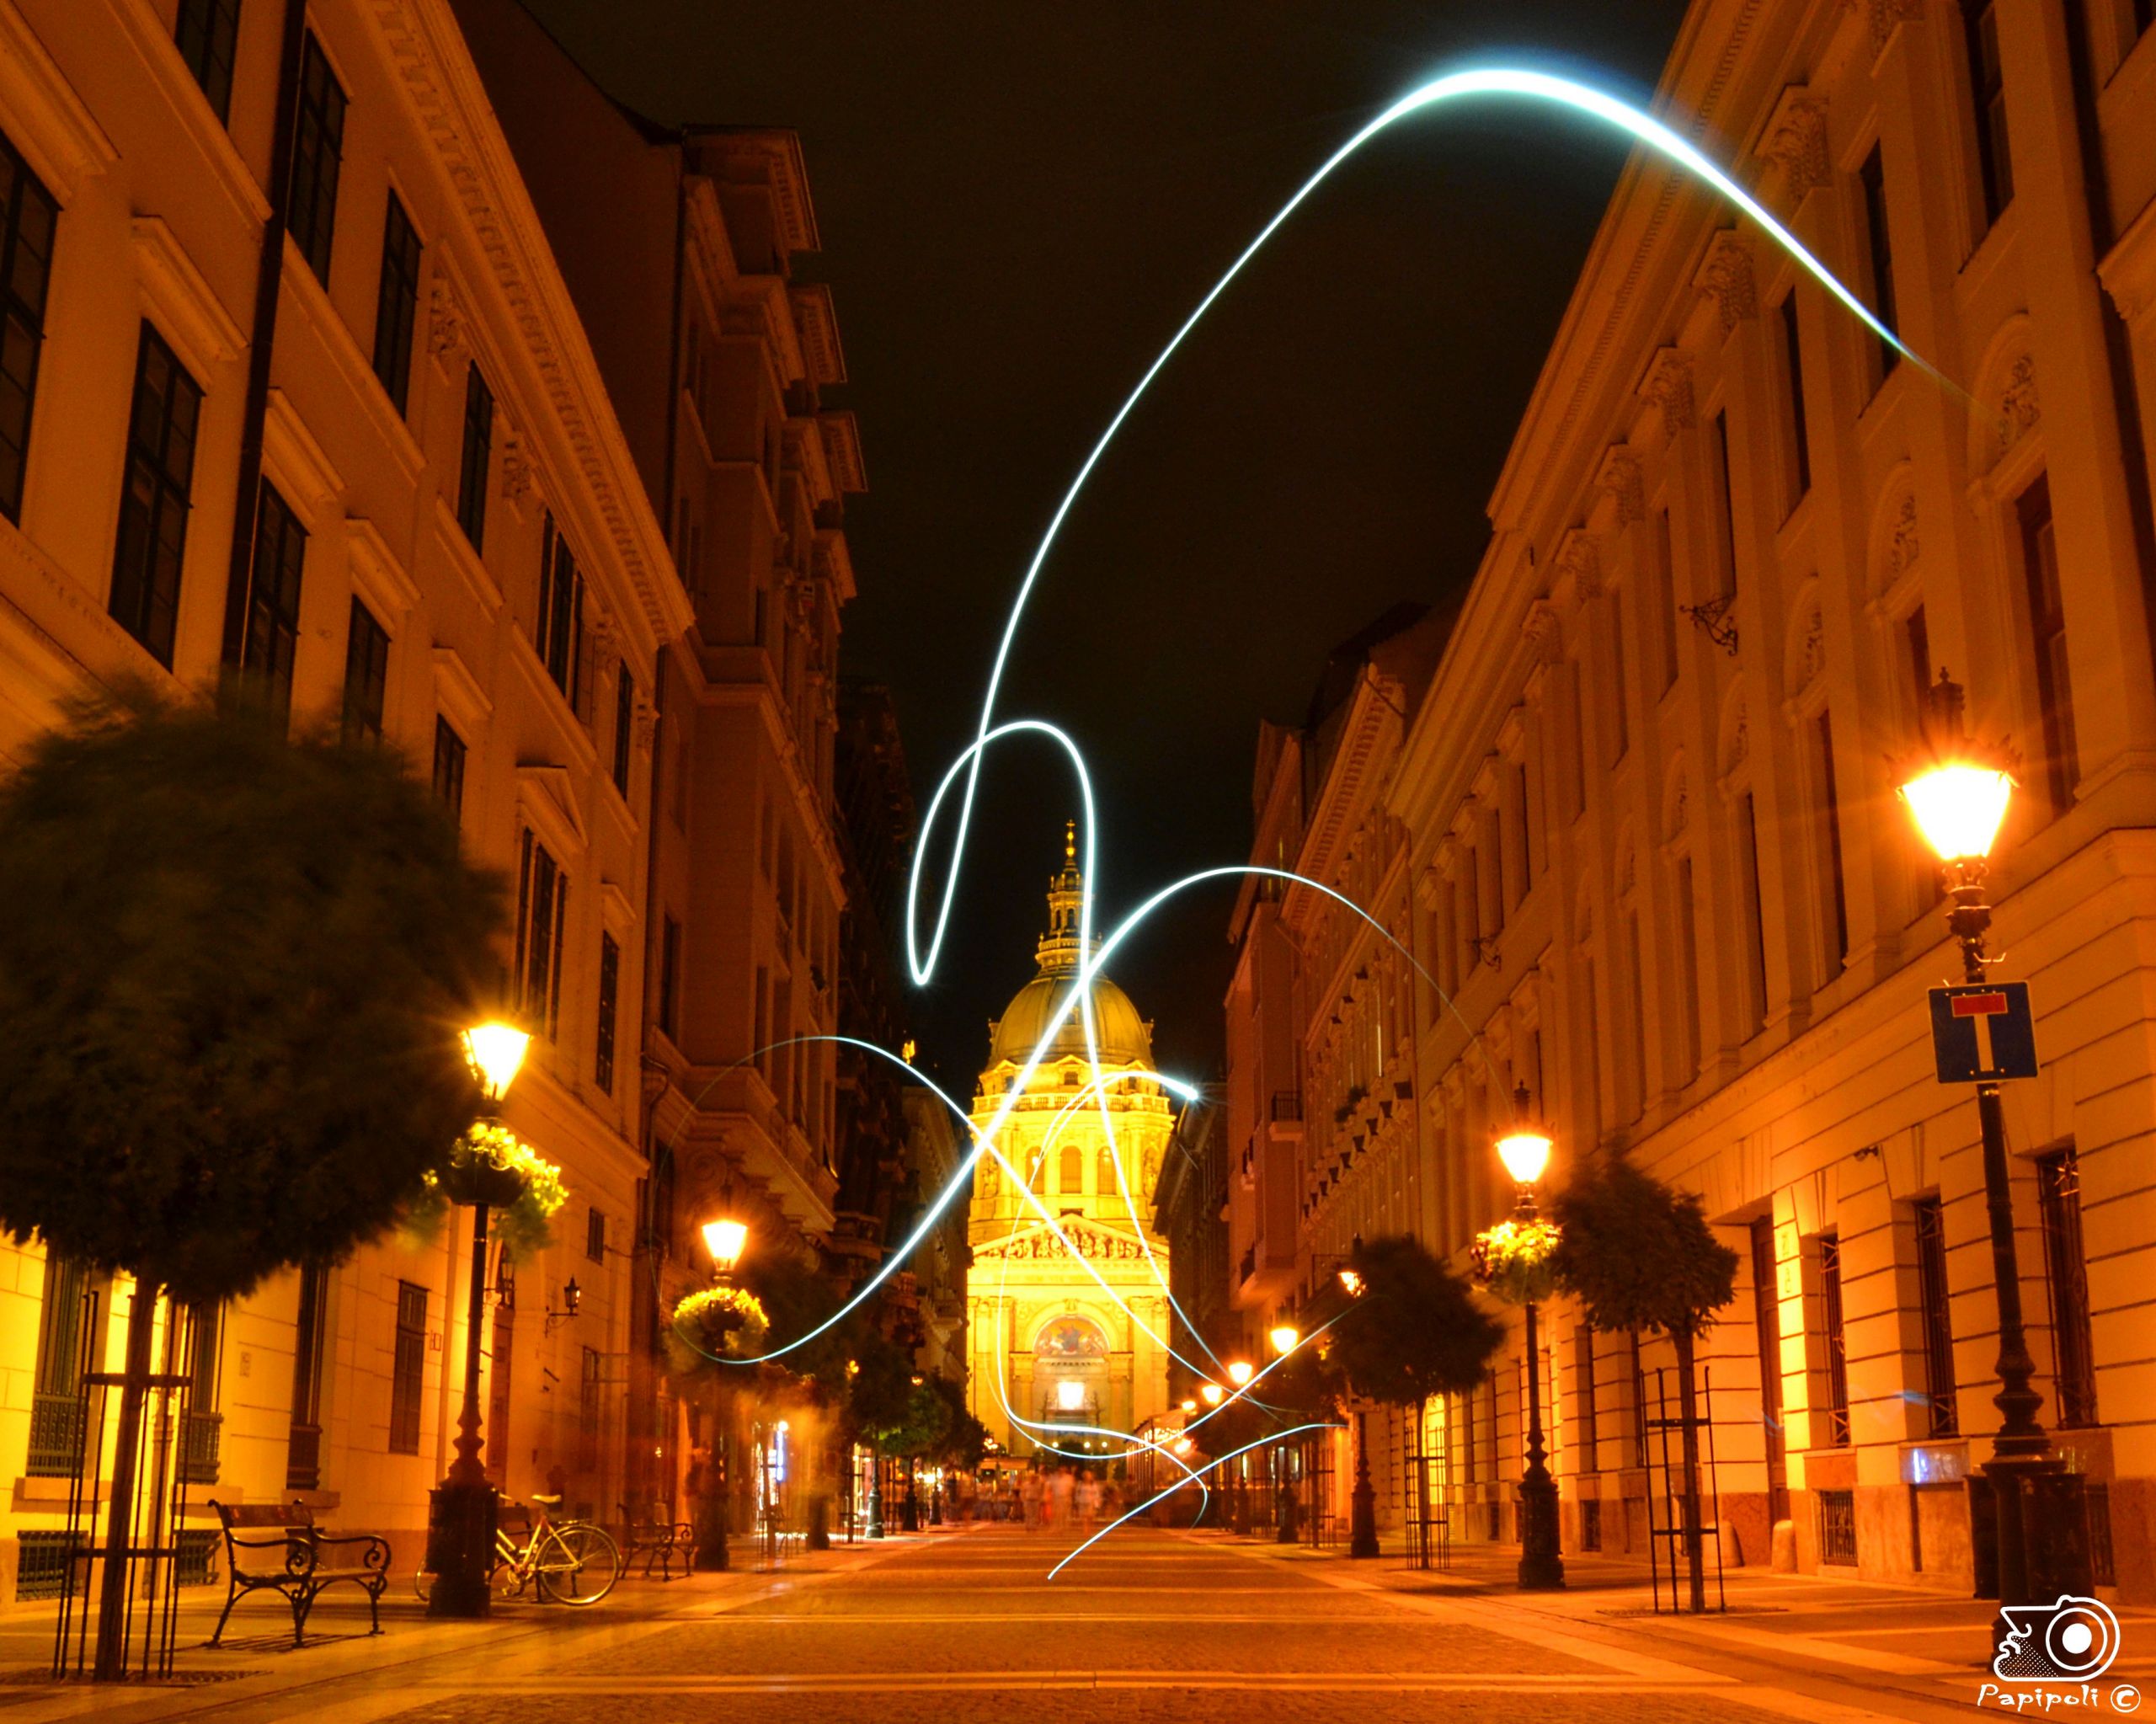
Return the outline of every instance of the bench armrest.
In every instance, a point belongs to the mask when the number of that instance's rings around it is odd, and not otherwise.
[[[317,1531],[313,1536],[318,1545],[363,1545],[366,1547],[360,1560],[366,1569],[387,1569],[391,1559],[391,1547],[388,1540],[377,1535],[362,1533],[338,1535]]]

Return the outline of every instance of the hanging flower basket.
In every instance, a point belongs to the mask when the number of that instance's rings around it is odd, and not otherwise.
[[[739,1287],[723,1286],[689,1294],[676,1304],[665,1341],[670,1365],[676,1377],[692,1378],[711,1372],[723,1360],[740,1358],[757,1352],[770,1332],[766,1310],[753,1293]]]
[[[407,1231],[424,1238],[436,1232],[448,1205],[483,1206],[501,1213],[494,1229],[512,1262],[526,1262],[552,1243],[551,1218],[566,1202],[568,1193],[558,1166],[547,1161],[503,1125],[483,1121],[471,1127],[438,1168],[425,1174],[424,1191],[407,1209]]]
[[[1538,1220],[1506,1220],[1476,1235],[1471,1251],[1476,1278],[1497,1297],[1514,1305],[1545,1300],[1556,1290],[1556,1256],[1561,1237],[1556,1224]]]

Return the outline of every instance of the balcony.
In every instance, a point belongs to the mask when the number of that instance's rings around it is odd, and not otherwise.
[[[1300,1123],[1303,1118],[1301,1097],[1298,1090],[1280,1090],[1273,1092],[1271,1098],[1270,1118],[1275,1123]]]
[[[222,1414],[216,1412],[184,1414],[181,1425],[179,1465],[180,1478],[186,1483],[214,1485],[218,1481]]]
[[[78,1395],[38,1392],[34,1394],[25,1475],[34,1477],[72,1477],[78,1472],[83,1441],[85,1406]]]

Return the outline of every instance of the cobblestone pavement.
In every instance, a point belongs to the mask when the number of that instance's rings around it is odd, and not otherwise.
[[[1566,1594],[1521,1596],[1494,1556],[1439,1576],[1200,1533],[1121,1534],[1050,1581],[1060,1544],[999,1528],[937,1533],[801,1560],[774,1573],[704,1577],[672,1587],[631,1583],[595,1610],[515,1609],[482,1624],[430,1624],[408,1607],[380,1640],[337,1633],[354,1623],[332,1617],[324,1643],[293,1654],[265,1635],[218,1653],[189,1647],[183,1673],[231,1679],[117,1693],[0,1682],[0,1721],[88,1718],[131,1724],[182,1718],[239,1724],[302,1718],[309,1724],[595,1724],[654,1718],[690,1724],[945,1724],[1020,1715],[1030,1724],[1339,1724],[1454,1719],[1492,1724],[1800,1718],[1831,1724],[1968,1716],[1981,1673],[1957,1648],[1981,1645],[1981,1608],[1950,1599],[1763,1575],[1732,1597],[1731,1615],[1691,1623],[1647,1617],[1636,1576],[1582,1570]]]

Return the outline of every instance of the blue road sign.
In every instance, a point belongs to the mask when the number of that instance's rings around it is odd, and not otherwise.
[[[1938,1081],[1943,1083],[1964,1083],[2035,1077],[2039,1071],[2027,984],[2009,982],[1934,988],[1929,995]]]

